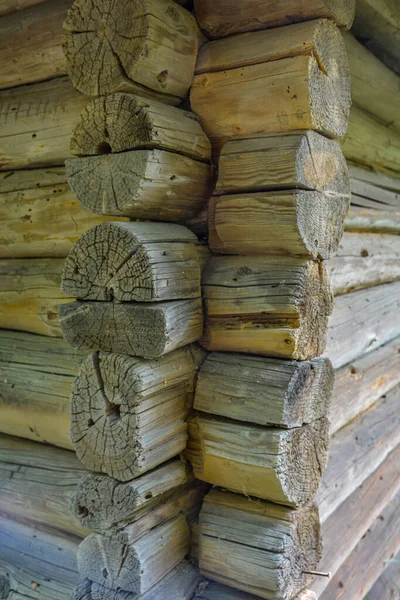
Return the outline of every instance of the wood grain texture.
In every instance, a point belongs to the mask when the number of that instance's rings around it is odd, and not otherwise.
[[[313,580],[309,575],[304,575],[303,570],[312,570],[318,563],[321,553],[318,512],[314,504],[296,511],[285,507],[217,490],[213,490],[206,496],[200,516],[200,567],[202,574],[217,581],[270,600],[289,600]]]
[[[212,197],[209,206],[209,225],[210,247],[215,253],[236,254],[263,254],[288,255],[327,259],[335,253],[343,233],[343,226],[348,207],[348,197],[331,196],[322,192],[299,190],[275,191]],[[325,226],[327,222],[331,223],[329,229]]]
[[[56,258],[65,257],[79,237],[89,228],[107,221],[107,217],[92,214],[81,205],[68,186],[67,179],[64,166],[51,168],[0,172],[0,258],[7,258]],[[126,219],[116,218],[121,221]]]
[[[73,384],[71,396],[71,436],[79,459],[92,471],[106,473],[121,481],[128,481],[179,454],[185,447],[187,436],[185,420],[187,415],[189,396],[192,391],[194,374],[197,366],[190,349],[183,349],[151,361],[118,354],[95,353],[85,359]]]
[[[66,298],[60,290],[61,278],[63,267],[63,259],[14,259],[10,260],[0,260],[0,328],[18,330],[53,337],[62,337],[58,316],[58,305],[70,301],[72,297]]]
[[[398,462],[400,458],[400,448],[396,448],[384,461],[328,518],[321,527],[324,548],[322,558],[319,567],[322,571],[326,570],[335,574],[367,531],[399,489],[398,474]],[[320,598],[324,589],[330,586],[330,579],[316,578],[311,587]]]
[[[198,414],[189,419],[189,439],[185,455],[192,464],[195,476],[203,481],[249,496],[253,496],[288,506],[303,506],[312,500],[318,488],[322,474],[326,465],[329,440],[329,423],[325,417],[306,425],[288,430],[275,427],[263,427],[202,414]]]
[[[39,4],[45,0],[0,0],[0,14],[1,16],[25,9],[35,5]]]
[[[400,375],[398,367],[400,350],[400,338],[396,339],[336,370],[330,417],[331,427],[331,433],[335,433],[359,414],[371,407],[377,400],[400,382]]]
[[[248,594],[241,591],[210,580],[206,580],[201,582],[195,595],[194,600],[256,600],[260,597],[252,594]],[[315,594],[310,590],[303,590],[291,600],[318,600]]]
[[[63,165],[65,160],[71,156],[69,147],[72,128],[81,111],[89,100],[74,89],[68,79],[62,77],[49,81],[0,92],[0,125],[2,132],[0,140],[0,170],[8,170]]]
[[[400,332],[400,282],[394,282],[354,292],[337,297],[329,323],[325,356],[329,357],[334,367],[338,368],[363,355],[369,353],[397,337]]]
[[[394,235],[350,233],[345,233],[340,243],[336,256],[328,261],[327,266],[333,289],[335,295],[345,294],[359,289],[368,288],[400,279],[400,237]]]
[[[201,343],[207,350],[233,351],[300,360],[304,360],[321,354],[325,347],[328,316],[332,310],[332,296],[328,278],[322,265],[311,261],[281,257],[213,257],[208,263],[202,275],[205,318],[205,330]]]
[[[73,453],[43,444],[39,444],[18,438],[0,434],[0,513],[3,518],[19,522],[28,526],[34,526],[41,530],[56,530],[77,536],[81,538],[90,533],[88,529],[83,528],[80,520],[71,513],[70,507],[80,481],[84,476],[86,472],[81,464]]]
[[[353,180],[356,180],[376,186],[376,187],[394,192],[400,192],[400,180],[389,176],[384,172],[378,169],[373,169],[363,168],[350,162],[348,163],[349,171]]]
[[[0,428],[1,432],[70,449],[74,449],[70,438],[70,400],[71,386],[84,354],[72,350],[63,340],[14,331],[0,330],[0,401],[1,415]]]
[[[201,299],[149,303],[85,302],[81,301],[60,305],[59,310],[60,322],[64,339],[76,349],[99,350],[149,358],[156,358],[200,339],[202,334],[203,320]]]
[[[199,42],[198,27],[194,18],[188,11],[170,0],[141,0],[134,3],[125,1],[110,8],[104,0],[97,0],[95,4],[96,11],[83,0],[76,0],[64,23],[63,47],[67,60],[69,74],[74,85],[81,92],[90,96],[102,96],[115,92],[139,93],[147,97],[156,97],[168,103],[177,104],[186,94],[192,81]]]
[[[348,213],[345,219],[344,227],[346,231],[361,232],[368,233],[366,232],[393,234],[399,235],[400,231],[400,212],[395,212],[363,208],[357,206],[351,205]]]
[[[120,543],[112,538],[98,534],[91,534],[80,544],[78,554],[78,566],[81,577],[87,578],[91,577],[96,583],[136,594],[142,594],[150,589],[183,560],[189,549],[189,528],[184,518],[179,516],[155,528],[129,546]]]
[[[398,552],[396,556],[389,561],[388,564],[382,574],[372,587],[368,592],[368,596],[369,600],[396,600],[396,595],[398,595],[400,587],[400,570],[399,566],[400,562],[400,552]]]
[[[323,523],[379,466],[400,442],[400,418],[398,412],[398,406],[400,389],[398,384],[367,411],[361,414],[331,437],[328,465],[322,478],[321,486],[316,498]]]
[[[317,0],[310,2],[291,0],[287,2],[280,1],[248,0],[245,5],[234,0],[221,0],[216,7],[210,0],[195,0],[195,12],[200,25],[209,38],[217,38],[231,35],[235,33],[251,31],[272,27],[276,27],[292,23],[310,20],[323,17],[333,20],[341,27],[350,28],[354,19],[355,7],[355,1],[335,0],[331,1]]]
[[[250,422],[260,425],[276,425],[289,428],[303,425],[325,416],[329,413],[331,394],[333,386],[333,371],[329,361],[322,359],[299,362],[258,357],[232,353],[212,352],[203,363],[198,374],[194,402],[194,409],[204,412],[240,421]]]
[[[397,213],[400,209],[400,194],[396,191],[387,190],[383,188],[352,178],[351,183],[352,199],[352,203],[358,206],[380,210],[391,211]]]
[[[0,78],[0,89],[4,89],[54,78],[66,74],[66,62],[61,48],[62,24],[74,0],[48,0],[45,4],[41,3],[16,13],[0,18],[0,60],[2,67]],[[0,4],[0,15],[3,10]]]
[[[68,255],[63,272],[61,288],[66,295],[88,300],[105,301],[115,300],[126,302],[132,301],[147,302],[196,298],[201,295],[200,284],[200,267],[195,243],[198,238],[186,228],[180,225],[161,223],[126,223],[110,222],[89,230],[80,238]]]

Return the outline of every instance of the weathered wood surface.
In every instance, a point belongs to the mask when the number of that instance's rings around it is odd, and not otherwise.
[[[318,511],[314,505],[296,511],[285,507],[213,489],[206,497],[200,515],[200,566],[202,574],[217,581],[270,600],[289,600],[312,581],[309,575],[304,574],[302,570],[313,570],[319,562],[321,551]]]
[[[252,594],[248,594],[236,589],[211,581],[203,580],[199,586],[196,595],[194,596],[194,600],[256,600],[260,597]],[[311,590],[303,590],[291,600],[318,600],[316,595]]]
[[[321,192],[302,190],[275,191],[212,197],[209,206],[209,224],[210,246],[213,252],[231,254],[262,254],[289,255],[328,259],[335,253],[343,233],[344,220],[348,209],[348,198],[344,196],[331,196]],[[331,224],[330,228],[325,227],[327,222]]]
[[[336,256],[330,259],[327,265],[332,287],[335,295],[343,294],[364,288],[376,286],[400,279],[400,237],[393,235],[351,233],[345,233],[340,243]]]
[[[19,332],[0,330],[0,405],[1,413],[0,428],[1,432],[70,449],[74,448],[70,438],[70,400],[71,386],[84,354],[72,350],[63,340]]]
[[[385,169],[389,176],[400,177],[400,134],[386,127],[365,112],[353,105],[350,113],[349,126],[346,134],[341,143],[343,152],[346,158],[362,166],[380,169]]]
[[[81,206],[69,187],[64,167],[55,167],[51,168],[0,172],[0,258],[8,258],[65,257],[79,237],[90,227],[106,222],[109,218],[93,214]]]
[[[21,12],[16,12],[0,19],[0,60],[2,67],[0,78],[0,89],[4,89],[54,78],[66,74],[66,63],[61,46],[62,24],[74,0],[48,0],[45,4],[41,3]],[[0,15],[3,10],[0,3]]]
[[[205,331],[201,343],[207,350],[234,351],[300,360],[304,360],[321,354],[325,347],[328,316],[332,310],[332,298],[330,286],[324,267],[315,262],[297,258],[264,257],[213,257],[208,263],[202,276],[205,317]]]
[[[330,516],[322,525],[323,555],[319,566],[320,570],[336,573],[374,521],[399,489],[398,472],[398,462],[400,458],[400,450],[398,446],[385,460]],[[310,587],[320,596],[325,588],[329,587],[329,579],[317,577]]]
[[[176,488],[184,486],[190,479],[189,470],[182,461],[176,460],[169,462],[138,478],[124,483],[105,475],[90,473],[81,479],[75,492],[72,505],[72,509],[77,519],[81,520],[82,524],[100,533],[105,533],[120,529],[133,523],[170,498]]]
[[[76,0],[64,23],[63,47],[67,60],[69,74],[74,85],[79,91],[90,96],[102,96],[115,92],[139,93],[146,97],[156,97],[170,104],[178,104],[186,94],[192,81],[199,44],[199,32],[195,18],[185,9],[170,0],[141,0],[134,3],[127,1],[107,9],[103,2],[97,2],[98,11],[94,11],[84,0]]]
[[[396,0],[357,0],[357,5],[356,16],[354,24],[354,32],[357,37],[392,70],[396,72],[400,75],[400,10]]]
[[[400,282],[393,282],[343,295],[336,298],[333,312],[329,322],[327,336],[328,340],[325,354],[331,361],[334,367],[338,368],[363,355],[374,350],[397,337],[400,333]]]
[[[363,356],[336,370],[330,417],[331,427],[331,433],[335,433],[359,414],[369,408],[382,396],[400,382],[399,360],[400,348],[400,337],[390,342],[370,353]]]
[[[352,101],[355,105],[373,115],[385,126],[400,132],[400,82],[399,77],[372,54],[364,45],[357,41],[351,33],[345,33],[344,37],[349,63],[351,78],[351,91]]]
[[[312,129],[331,137],[341,137],[346,132],[350,106],[350,80],[345,46],[338,29],[328,21],[321,21],[310,24],[297,24],[274,30],[241,36],[234,39],[212,42],[210,51],[203,49],[200,70],[207,69],[195,76],[191,90],[191,107],[199,117],[204,130],[210,139],[219,143],[234,136],[248,134]]]
[[[181,154],[193,159],[207,162],[211,156],[211,144],[202,129],[197,118],[193,113],[138,96],[122,93],[117,93],[104,97],[96,98],[87,105],[82,112],[72,132],[71,141],[71,150],[73,155],[80,156],[87,156],[141,149],[158,149]]]
[[[71,593],[79,580],[77,569],[77,552],[80,539],[74,536],[60,533],[43,532],[0,517],[0,581],[8,582],[8,593],[5,597],[6,600],[32,599],[37,600],[70,600]]]
[[[81,111],[89,100],[74,89],[68,79],[61,77],[50,81],[21,87],[0,92],[0,126],[2,133],[0,140],[0,170],[8,170],[63,165],[65,160],[71,156],[69,145],[72,128]]]
[[[249,496],[254,496],[289,506],[301,506],[312,500],[318,488],[327,459],[329,439],[329,421],[324,417],[308,425],[288,430],[275,427],[266,427],[198,414],[189,419],[189,439],[185,455],[192,464],[195,476],[203,481]]]
[[[299,188],[324,192],[332,196],[339,195],[350,196],[348,168],[338,142],[311,131],[275,135],[257,135],[237,138],[229,141],[222,148],[219,159],[217,184],[215,190],[216,195],[223,194],[256,192],[281,189]]]
[[[351,180],[352,204],[368,208],[380,209],[395,212],[400,212],[400,193],[393,191],[384,189],[380,187],[352,178]]]
[[[373,169],[363,168],[350,162],[348,164],[349,170],[352,180],[356,180],[376,186],[379,188],[399,193],[400,191],[400,180],[389,176],[384,172],[378,169]]]
[[[145,302],[198,298],[201,294],[200,283],[200,267],[195,244],[197,237],[184,226],[164,223],[127,223],[109,222],[89,230],[81,237],[70,252],[64,266],[61,288],[66,295],[86,300],[107,301],[114,300],[126,302],[132,301]]]
[[[8,14],[25,9],[40,3],[45,0],[0,0],[0,15],[2,16]]]
[[[149,358],[156,358],[183,346],[199,340],[202,334],[203,322],[201,299],[148,303],[79,302],[64,304],[59,307],[60,321],[64,339],[76,349],[99,350]]]
[[[345,219],[345,231],[383,233],[400,235],[400,212],[395,212],[363,208],[357,206],[351,205],[348,213]]]
[[[319,600],[362,600],[372,586],[382,573],[387,565],[387,561],[393,558],[400,549],[400,513],[398,509],[400,500],[400,490],[382,511],[382,512],[359,542],[351,554],[335,575],[321,596]]]
[[[95,353],[85,359],[73,384],[71,398],[71,435],[78,457],[90,470],[105,473],[121,481],[128,481],[179,454],[185,447],[187,436],[185,418],[187,414],[189,397],[197,364],[190,349],[182,349],[159,359],[150,361],[118,354]]]
[[[396,600],[396,595],[398,595],[400,587],[400,551],[397,555],[389,560],[388,564],[382,574],[372,587],[368,592],[367,600]]]
[[[58,316],[58,306],[63,303],[68,302],[72,297],[66,298],[60,290],[61,277],[63,269],[63,259],[11,259],[9,260],[0,260],[0,327],[4,329],[19,330],[54,337],[62,337]]]
[[[121,543],[112,538],[97,534],[91,534],[80,544],[78,554],[78,566],[81,577],[89,578],[101,585],[134,593],[139,595],[149,590],[182,561],[189,549],[189,528],[184,517],[179,516],[155,528],[129,546]]]
[[[183,561],[169,573],[157,584],[148,591],[138,596],[131,592],[117,591],[100,585],[89,580],[85,580],[79,585],[71,600],[178,600],[191,600],[199,582],[199,575],[196,568],[192,566],[189,562]]]
[[[361,414],[331,437],[328,464],[323,476],[317,498],[322,522],[326,520],[368,477],[385,459],[400,442],[400,418],[398,408],[400,388],[398,384],[367,411]]]
[[[249,0],[245,3],[239,3],[235,0],[220,0],[216,6],[211,0],[195,0],[195,7],[196,17],[201,27],[208,37],[219,38],[237,33],[258,30],[271,27],[277,27],[291,23],[312,20],[318,18],[327,18],[333,20],[340,27],[350,28],[354,18],[355,4],[353,0],[346,1],[338,0],[329,1],[323,0],[314,0],[310,2],[294,0],[282,1]]]
[[[78,485],[86,472],[74,453],[49,446],[0,434],[0,513],[3,518],[18,521],[28,526],[32,525],[42,529],[54,529],[75,535],[82,538],[89,533],[88,529],[83,528],[80,520],[71,513],[70,507]]]
[[[240,421],[250,422],[260,425],[277,425],[288,428],[297,427],[328,415],[333,384],[333,371],[329,361],[322,359],[299,362],[258,357],[232,353],[213,352],[207,357],[198,374],[194,402],[194,409],[204,412]]]

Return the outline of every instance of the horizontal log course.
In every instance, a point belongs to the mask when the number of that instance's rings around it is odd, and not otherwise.
[[[352,204],[361,207],[389,211],[395,213],[400,212],[400,194],[397,192],[386,190],[377,186],[366,183],[358,180],[352,179],[351,182],[351,189],[352,193],[351,200]]]
[[[396,339],[336,370],[330,415],[331,427],[331,434],[335,433],[359,414],[372,406],[378,399],[386,394],[391,389],[400,383],[400,373],[398,367],[400,348],[400,338]]]
[[[158,600],[162,599],[167,600],[192,600],[193,595],[199,583],[199,575],[196,568],[186,561],[183,561],[148,591],[138,597],[135,593],[114,590],[100,585],[89,580],[85,580],[78,586],[71,600]]]
[[[330,286],[324,267],[316,262],[286,257],[213,257],[208,263],[203,273],[203,289],[205,313],[205,331],[201,344],[208,350],[237,351],[298,360],[304,360],[321,354],[325,347],[325,338],[328,316],[332,310],[332,298]]]
[[[400,450],[398,446],[373,473],[324,521],[321,529],[324,549],[322,558],[319,567],[322,571],[328,571],[335,574],[346,560],[363,536],[398,490],[398,462],[400,458]],[[319,597],[330,584],[330,580],[322,577],[316,579],[311,585],[312,589]]]
[[[45,0],[0,0],[0,14],[1,16],[25,9],[40,3]]]
[[[345,562],[340,568],[320,597],[321,600],[362,600],[372,586],[382,573],[390,560],[399,551],[400,543],[400,514],[398,508],[400,500],[400,491],[395,497],[391,500],[360,541]]]
[[[326,193],[331,196],[350,196],[349,177],[346,162],[338,142],[327,138],[313,131],[280,134],[244,136],[230,140],[223,147],[219,156],[218,173],[215,195],[233,194],[297,188]]]
[[[289,600],[311,582],[312,578],[302,571],[315,569],[321,555],[321,548],[318,513],[317,508],[313,505],[296,511],[285,507],[257,500],[251,501],[243,496],[213,489],[206,497],[200,515],[200,568],[202,574],[217,581],[270,600]]]
[[[352,180],[356,180],[359,182],[367,183],[382,189],[399,193],[400,191],[400,180],[397,178],[391,177],[381,170],[377,169],[363,168],[353,163],[349,162],[348,164],[349,170]]]
[[[41,3],[19,12],[0,18],[0,59],[2,66],[2,71],[0,77],[0,89],[4,89],[54,78],[66,74],[66,62],[61,47],[62,24],[74,0],[48,0],[45,4]],[[0,4],[0,15],[3,9]]]
[[[345,220],[345,231],[361,232],[365,233],[370,232],[375,233],[400,234],[400,212],[395,212],[380,210],[362,208],[357,206],[351,205]]]
[[[184,98],[192,82],[199,44],[199,30],[195,19],[188,11],[171,0],[142,0],[135,2],[126,2],[105,12],[100,2],[96,11],[83,0],[75,0],[64,23],[63,48],[67,61],[69,74],[74,86],[82,93],[91,96],[103,96],[116,92],[138,93],[148,97],[157,97],[166,103],[177,104]]]
[[[189,549],[190,531],[184,516],[179,516],[155,528],[130,545],[123,544],[110,537],[99,534],[91,534],[80,544],[78,552],[78,568],[82,578],[91,578],[96,583],[115,589],[141,594],[149,590],[183,560]]]
[[[396,556],[388,561],[388,564],[382,574],[372,587],[368,592],[368,596],[369,600],[393,600],[400,586],[400,570],[399,566],[400,562],[400,550]]]
[[[359,415],[331,437],[328,465],[323,475],[320,488],[316,498],[323,523],[379,466],[400,442],[400,420],[398,408],[400,389],[399,384],[383,396],[379,401],[368,410]]]
[[[260,597],[252,594],[248,594],[241,591],[210,580],[206,580],[201,582],[194,598],[194,600],[256,600]],[[296,595],[292,600],[318,600],[316,595],[310,590],[303,590]]]
[[[400,133],[400,110],[399,106],[400,94],[400,82],[399,77],[370,52],[362,43],[358,42],[352,34],[346,32],[344,36],[351,76],[351,94],[353,103],[370,114],[387,127]]]
[[[329,439],[329,422],[325,417],[311,423],[290,430],[274,427],[263,427],[246,423],[199,414],[189,419],[189,439],[185,455],[190,460],[197,478],[208,483],[220,486],[246,496],[253,496],[288,506],[303,506],[312,500],[318,488],[327,459]]]
[[[0,172],[0,258],[53,258],[65,257],[79,237],[89,228],[108,221],[107,217],[92,214],[81,205],[69,187],[64,167],[54,167],[45,169],[35,169]],[[127,220],[114,217],[114,220]]]
[[[397,337],[400,333],[400,282],[396,281],[371,288],[357,291],[337,297],[335,303],[333,312],[330,318],[327,334],[327,343],[325,354],[331,361],[334,367],[338,368],[363,355],[369,353]]]
[[[150,303],[78,302],[60,305],[59,310],[60,322],[64,338],[74,348],[84,350],[100,350],[133,356],[139,356],[150,359],[159,357],[176,349],[199,340],[202,334],[203,322],[201,299],[185,300]]]
[[[335,253],[343,233],[344,220],[348,209],[348,196],[331,196],[317,191],[299,190],[280,190],[255,193],[218,196],[211,198],[209,206],[209,243],[213,252],[225,254],[266,254],[302,256],[315,259],[328,259]],[[325,227],[327,222],[331,224],[330,228]]]
[[[62,337],[58,317],[58,305],[70,301],[71,297],[67,298],[61,293],[60,286],[64,260],[57,259],[22,259],[0,260],[0,327],[6,329],[19,330],[54,337]]]
[[[311,20],[318,18],[327,18],[333,20],[340,27],[350,28],[354,19],[355,7],[355,2],[352,0],[345,2],[338,0],[330,2],[323,0],[314,0],[310,2],[291,0],[287,2],[278,1],[248,0],[245,5],[234,0],[223,0],[216,6],[209,0],[194,0],[196,17],[201,27],[208,37],[218,38],[242,32],[254,31],[271,27],[278,27],[292,23]]]
[[[184,226],[164,223],[127,223],[109,222],[89,230],[81,237],[70,252],[65,263],[61,287],[64,294],[86,300],[132,302],[148,302],[197,298],[201,296],[200,281],[200,266],[195,244],[198,238]]]
[[[361,289],[375,286],[400,279],[400,237],[393,235],[351,233],[345,233],[342,239],[336,256],[328,261],[327,266],[335,296]]]
[[[187,433],[186,418],[193,389],[193,381],[199,358],[188,348],[178,350],[159,359],[150,361],[118,354],[95,353],[84,360],[73,384],[71,396],[71,436],[79,459],[92,471],[105,473],[121,481],[129,481],[180,453],[186,445]]]
[[[3,596],[7,600],[22,598],[32,600],[70,600],[72,591],[79,581],[79,577],[77,569],[77,552],[80,539],[74,536],[57,532],[46,532],[0,517],[0,580],[3,584],[8,595]]]
[[[400,57],[400,52],[399,48],[400,40],[400,14],[396,0],[358,0],[357,5],[356,16],[354,24],[354,32],[357,37],[361,39],[363,43],[391,69],[400,75],[400,69],[399,65]]]
[[[321,359],[299,362],[258,357],[232,353],[212,352],[203,363],[198,374],[193,408],[200,411],[240,421],[262,425],[278,425],[284,428],[297,427],[328,415],[334,376],[329,360]]]
[[[2,132],[0,147],[0,170],[8,170],[63,165],[65,160],[71,156],[69,147],[71,132],[77,118],[89,99],[76,91],[67,78],[61,77],[49,81],[21,87],[0,92],[0,125]]]
[[[72,350],[62,339],[52,338],[14,331],[0,330],[0,407],[1,411],[0,432],[69,449],[75,448],[70,439],[70,400],[71,386],[84,354]]]

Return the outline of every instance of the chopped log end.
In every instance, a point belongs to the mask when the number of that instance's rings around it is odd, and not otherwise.
[[[75,0],[64,23],[63,48],[67,61],[70,76],[75,87],[87,96],[102,96],[116,92],[140,93],[146,97],[157,97],[166,103],[177,104],[186,94],[192,81],[198,48],[198,29],[194,18],[189,12],[171,0],[141,0],[134,3],[126,0],[110,7],[102,0],[96,1],[97,11],[84,0]],[[160,53],[160,42],[163,48]]]
[[[317,192],[296,190],[298,191],[266,192],[262,193],[220,196],[211,198],[209,216],[210,238],[210,247],[213,252],[225,254],[265,254],[303,256],[315,259],[328,259],[336,252],[343,234],[345,217],[348,209],[349,198],[340,196],[332,196]]]
[[[200,567],[203,574],[222,583],[266,599],[289,600],[312,581],[312,577],[303,572],[315,569],[321,557],[322,551],[318,510],[316,506],[312,505],[296,510],[213,489],[206,498],[200,515]],[[255,570],[250,572],[247,567],[248,561],[252,563]]]
[[[87,156],[121,152],[129,150],[142,149],[161,149],[178,153],[197,160],[206,161],[211,158],[211,146],[207,137],[204,133],[197,118],[193,113],[169,106],[157,101],[147,100],[131,94],[118,93],[104,97],[96,98],[86,106],[73,130],[70,147],[73,155],[80,156]]]
[[[77,302],[64,304],[59,307],[60,321],[64,339],[76,349],[100,350],[151,359],[159,357],[171,351],[196,341],[202,336],[202,321],[203,323],[201,300],[197,299],[154,303],[155,304],[135,303],[91,302]]]
[[[247,496],[252,496],[291,506],[303,506],[313,499],[318,489],[322,474],[326,466],[329,441],[329,421],[323,418],[301,427],[288,430],[261,427],[243,423],[199,415],[189,420],[189,440],[185,455],[191,463],[197,478]]]
[[[89,210],[98,214],[122,216],[144,219],[178,222],[183,222],[195,216],[202,209],[212,190],[212,173],[210,165],[168,151],[156,150],[137,150],[120,153],[71,159],[66,161],[66,170],[69,184],[81,204]]]
[[[180,516],[156,528],[129,546],[121,543],[110,537],[103,536],[99,534],[91,534],[80,544],[78,552],[78,567],[80,575],[108,588],[141,594],[147,591],[157,583],[183,559],[189,548],[189,528],[184,518]]]
[[[200,268],[195,244],[196,238],[188,229],[179,225],[156,223],[129,223],[109,222],[91,229],[81,237],[70,252],[64,266],[61,288],[64,293],[70,296],[87,300],[106,301],[115,300],[125,302],[133,301],[144,302],[197,298],[201,295],[200,286]]]
[[[187,438],[185,420],[188,396],[191,392],[195,366],[189,351],[180,350],[155,361],[147,361],[116,354],[95,354],[85,359],[73,384],[71,396],[71,435],[78,457],[90,470],[100,473],[105,473],[121,481],[128,481],[177,455],[183,450]]]

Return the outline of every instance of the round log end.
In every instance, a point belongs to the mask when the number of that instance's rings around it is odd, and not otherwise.
[[[351,28],[354,21],[356,9],[356,0],[324,0],[326,5],[338,27],[349,29]]]

